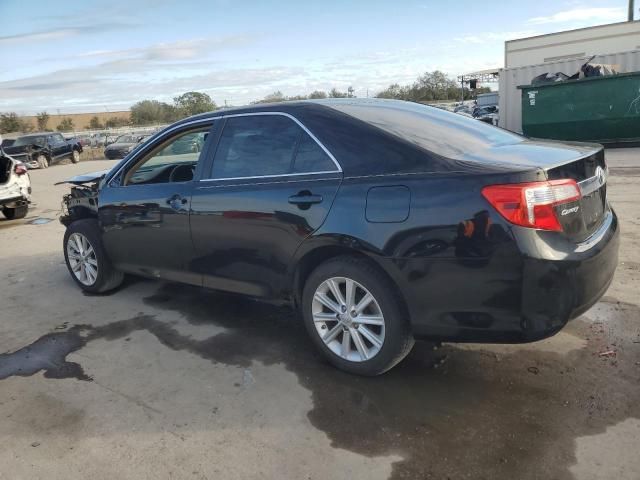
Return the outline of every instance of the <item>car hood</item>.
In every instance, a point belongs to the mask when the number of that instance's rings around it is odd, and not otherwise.
[[[89,183],[93,183],[98,181],[111,171],[111,169],[104,170],[82,174],[56,183],[54,185],[58,185],[67,183],[75,185],[81,185]]]

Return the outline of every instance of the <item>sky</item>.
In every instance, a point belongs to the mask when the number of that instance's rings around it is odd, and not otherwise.
[[[393,83],[410,84],[423,72],[438,69],[451,75],[503,66],[504,40],[626,20],[627,0],[546,0],[524,1],[463,0],[451,1],[402,0],[333,1],[157,0],[69,0],[58,2],[47,0],[0,0],[0,65],[0,112],[14,111],[23,116],[46,110],[51,113],[122,111],[143,98],[170,102],[173,97],[192,90],[208,93],[218,105],[242,105],[278,90],[287,95],[305,94],[317,89],[323,90],[355,88],[356,96],[372,95]]]

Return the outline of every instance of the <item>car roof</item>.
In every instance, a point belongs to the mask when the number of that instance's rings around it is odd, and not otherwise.
[[[329,99],[291,101],[251,105],[218,110],[183,119],[177,124],[232,115],[265,112],[290,114],[303,124],[333,155],[342,167],[345,175],[369,175],[425,172],[426,164],[429,171],[450,171],[450,160],[471,160],[477,151],[485,151],[497,145],[521,142],[522,137],[459,114],[413,102],[373,98]]]
[[[37,133],[31,133],[20,136],[22,137],[26,137],[39,136],[52,135],[50,134],[61,133],[59,132],[41,132]]]

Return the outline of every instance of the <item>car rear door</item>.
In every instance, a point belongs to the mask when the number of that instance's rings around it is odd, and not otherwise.
[[[193,246],[190,235],[189,218],[190,201],[195,177],[200,174],[202,151],[184,150],[181,146],[197,137],[206,145],[213,123],[211,119],[181,126],[152,141],[138,152],[101,188],[99,196],[99,218],[103,234],[103,242],[108,255],[116,267],[124,271],[200,285],[201,275],[189,271],[187,264],[193,256]]]
[[[57,133],[53,134],[49,137],[49,146],[50,144],[52,158],[59,158],[67,153],[67,143],[62,135],[62,134]]]
[[[289,115],[275,112],[261,112],[257,114],[244,114],[225,116],[225,126],[218,133],[217,150],[194,188],[191,206],[191,226],[195,252],[191,265],[192,271],[202,274],[204,286],[261,297],[277,297],[286,287],[285,281],[288,267],[297,248],[304,239],[321,226],[327,215],[342,179],[341,169],[333,157],[302,124]]]

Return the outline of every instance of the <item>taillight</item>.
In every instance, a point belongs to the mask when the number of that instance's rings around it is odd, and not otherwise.
[[[581,198],[581,193],[576,182],[571,179],[516,184],[498,185],[487,186],[482,189],[482,194],[489,202],[505,219],[514,224],[531,228],[556,231],[562,231],[562,227],[555,212],[555,206],[576,201]]]
[[[14,173],[19,176],[24,174],[28,171],[25,165],[23,164],[16,164],[15,168],[14,169]]]

